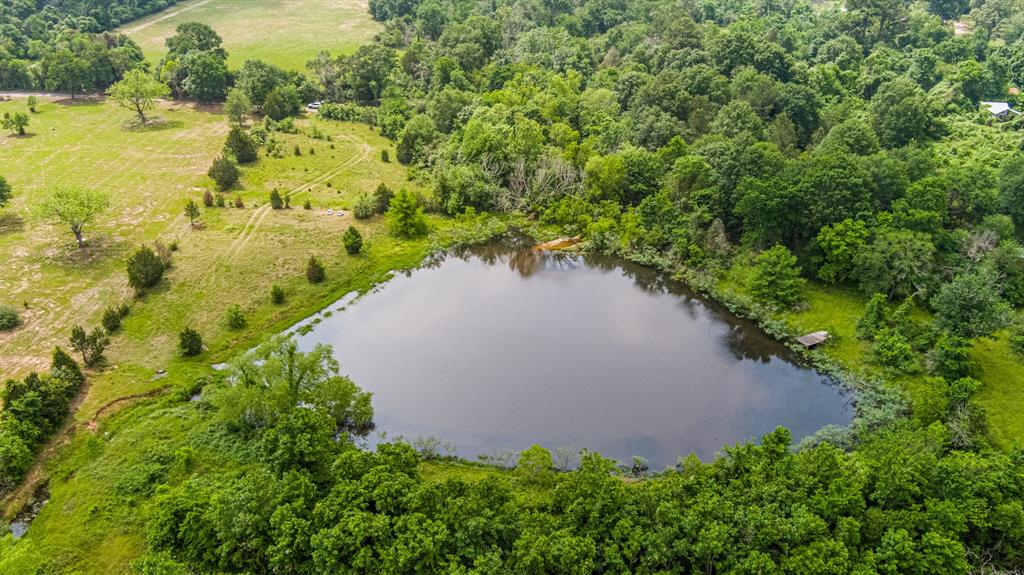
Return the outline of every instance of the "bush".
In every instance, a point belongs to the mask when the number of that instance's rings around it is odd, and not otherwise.
[[[1010,316],[1011,308],[1001,297],[997,273],[990,270],[983,270],[977,272],[958,275],[950,282],[943,285],[932,299],[931,303],[935,310],[935,325],[959,337],[973,338],[991,335],[1006,325]]]
[[[173,250],[159,241],[155,241],[154,246],[155,252],[163,264],[165,270],[170,269],[173,265]]]
[[[366,219],[372,217],[376,212],[376,204],[374,200],[366,194],[361,194],[357,200],[353,207],[353,214],[358,219]]]
[[[377,187],[373,194],[376,212],[382,214],[384,213],[389,209],[391,201],[394,197],[394,193],[386,184],[382,182]]]
[[[311,203],[309,199],[305,199],[303,206],[303,209],[308,210],[312,209]]]
[[[215,159],[208,172],[209,177],[215,182],[219,190],[224,191],[230,188],[238,181],[240,173],[235,162],[228,157],[223,155]]]
[[[284,202],[277,188],[274,188],[270,194],[270,198],[269,198],[272,209],[278,210],[284,208]]]
[[[101,328],[97,327],[92,332],[86,333],[85,329],[80,325],[76,325],[72,329],[69,340],[71,349],[81,355],[85,366],[93,366],[100,362],[106,347],[109,343],[109,339],[106,332]]]
[[[971,342],[966,339],[947,334],[943,334],[928,353],[927,358],[927,366],[931,374],[950,380],[958,379],[970,376],[976,367],[970,356]]]
[[[162,552],[150,552],[133,560],[130,565],[132,575],[188,575],[193,572],[186,566],[176,561],[169,552],[164,551]]]
[[[72,388],[68,391],[69,396],[77,392],[78,389],[85,380],[84,374],[78,364],[69,354],[59,347],[55,347],[51,361],[51,373],[58,375],[61,379],[69,384]]]
[[[387,163],[389,163],[390,159],[389,156],[389,152],[386,148],[381,151],[381,158],[382,162]]]
[[[887,297],[881,293],[875,293],[870,299],[866,305],[863,313],[856,326],[856,334],[858,338],[872,340],[877,332],[888,325],[888,318]]]
[[[4,177],[0,175],[0,207],[2,207],[9,201],[12,196],[12,190],[10,185]]]
[[[363,245],[363,239],[361,233],[353,226],[349,226],[342,238],[344,246],[348,254],[353,255],[359,254]]]
[[[146,246],[142,246],[128,258],[127,269],[128,282],[138,293],[157,284],[162,278],[165,268],[164,262],[160,258],[153,250]]]
[[[763,303],[776,304],[786,307],[790,307],[798,301],[805,280],[800,277],[797,265],[797,259],[785,246],[777,245],[763,252],[754,259],[755,265],[750,281],[750,290],[755,299]]]
[[[280,286],[275,284],[271,288],[271,300],[273,304],[280,304],[284,303],[285,299],[285,294],[284,289]]]
[[[218,193],[216,197],[215,202],[216,207],[220,208],[224,208],[226,204],[225,198],[223,194]]]
[[[325,280],[326,276],[324,267],[315,256],[310,256],[307,265],[306,275],[307,279],[310,283],[319,283]]]
[[[16,485],[33,461],[33,455],[31,450],[24,440],[15,430],[15,425],[2,425],[0,429],[0,492],[5,492]]]
[[[183,356],[195,356],[202,352],[203,343],[201,335],[196,331],[191,328],[187,327],[179,333],[179,349]]]
[[[281,121],[299,112],[301,108],[301,101],[295,87],[291,85],[285,85],[276,87],[267,94],[262,106],[263,112],[271,119],[277,121]]]
[[[913,373],[919,371],[920,365],[917,355],[908,341],[902,334],[890,329],[882,329],[876,335],[872,347],[872,355],[877,364],[905,373]]]
[[[101,324],[107,332],[112,334],[120,329],[122,321],[122,316],[119,310],[113,307],[108,307],[104,312],[101,320]]]
[[[294,148],[293,152],[295,156],[301,156],[302,152],[300,147],[297,143],[294,147]]]
[[[244,204],[242,198],[238,195],[236,195],[233,203],[235,208],[240,209],[244,208]]]
[[[212,193],[208,190],[205,190],[203,197],[203,203],[204,207],[208,208],[213,207],[214,203],[214,198]]]
[[[550,484],[554,478],[554,464],[550,451],[538,445],[534,445],[518,454],[515,473],[518,478],[528,484],[542,487]]]
[[[1009,332],[1009,341],[1011,348],[1019,357],[1024,358],[1024,322],[1018,321],[1011,325]]]
[[[258,159],[258,146],[255,140],[243,129],[235,124],[230,130],[225,143],[225,152],[231,154],[239,164],[245,164],[253,162]]]
[[[376,116],[376,108],[368,106],[360,106],[354,103],[326,103],[322,105],[317,114],[318,118],[328,120],[358,122],[374,124]]]
[[[427,225],[423,210],[419,207],[415,196],[410,192],[403,189],[391,201],[388,213],[389,220],[388,225],[389,229],[393,235],[406,239],[422,236],[427,232]]]
[[[245,316],[239,305],[235,304],[228,309],[227,316],[227,326],[233,330],[239,330],[245,327],[247,323]]]
[[[17,309],[12,306],[4,305],[0,305],[0,331],[13,329],[21,324],[21,319]]]

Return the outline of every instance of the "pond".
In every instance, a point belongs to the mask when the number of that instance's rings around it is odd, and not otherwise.
[[[724,445],[756,439],[780,425],[790,428],[796,441],[827,424],[848,424],[852,414],[845,398],[825,377],[795,362],[791,352],[747,321],[741,320],[656,271],[615,258],[559,252],[538,252],[501,242],[437,258],[421,268],[397,276],[352,304],[349,297],[307,321],[298,338],[303,350],[322,342],[333,346],[343,372],[372,394],[378,432],[406,438],[433,437],[452,445],[454,453],[470,459],[524,449],[535,443],[550,448],[588,449],[625,462],[635,455],[647,458],[655,470],[676,464],[677,458],[693,452],[707,461]]]

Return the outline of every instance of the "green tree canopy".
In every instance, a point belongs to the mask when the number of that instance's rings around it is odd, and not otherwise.
[[[141,69],[134,69],[125,74],[124,78],[109,87],[106,94],[120,105],[136,113],[141,124],[146,124],[147,120],[145,113],[155,107],[157,99],[165,97],[171,93],[169,87],[159,82]]]
[[[110,202],[109,193],[76,186],[61,186],[53,190],[43,200],[40,205],[40,209],[43,215],[57,220],[62,224],[69,227],[74,235],[80,248],[85,247],[84,228],[95,220],[95,218],[109,207]]]

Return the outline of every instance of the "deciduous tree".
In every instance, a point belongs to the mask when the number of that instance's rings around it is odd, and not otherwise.
[[[4,112],[2,123],[3,128],[9,130],[16,135],[26,135],[26,129],[30,121],[28,114],[21,112]]]
[[[755,265],[750,281],[750,290],[752,295],[761,302],[777,304],[786,307],[791,306],[799,300],[801,290],[806,282],[800,275],[800,271],[797,265],[797,258],[784,246],[776,245],[758,255],[755,259]]]
[[[74,186],[63,186],[55,189],[42,201],[40,209],[44,215],[55,219],[70,228],[80,248],[85,246],[84,228],[109,206],[109,195],[105,192]]]
[[[121,106],[134,112],[138,117],[140,124],[145,125],[147,121],[146,112],[155,108],[157,99],[170,95],[170,90],[168,86],[160,82],[141,69],[135,69],[126,73],[123,79],[110,86],[107,91],[109,97]]]
[[[954,335],[967,338],[987,336],[1007,325],[1009,319],[1010,307],[999,295],[1000,291],[997,281],[993,274],[986,269],[959,275],[950,282],[943,285],[932,299],[932,306],[936,309],[935,317],[936,325]]]

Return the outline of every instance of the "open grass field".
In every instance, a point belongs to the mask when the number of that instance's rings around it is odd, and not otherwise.
[[[24,325],[0,336],[0,372],[11,377],[44,367],[51,346],[64,342],[73,323],[95,326],[106,305],[127,301],[132,309],[107,351],[107,366],[93,372],[68,426],[49,443],[21,489],[4,498],[0,512],[10,519],[40,485],[47,485],[50,499],[28,534],[15,545],[9,536],[0,537],[0,573],[123,573],[144,548],[144,532],[128,478],[152,457],[182,459],[173,473],[183,476],[210,468],[226,469],[238,463],[224,460],[223,446],[195,445],[191,438],[209,422],[200,405],[187,401],[197,377],[211,373],[210,364],[224,360],[355,290],[365,290],[394,270],[416,266],[456,221],[433,219],[435,235],[418,241],[396,241],[386,233],[380,216],[355,223],[367,238],[362,256],[347,256],[340,241],[341,232],[355,221],[347,210],[361,192],[370,192],[381,182],[414,188],[399,165],[380,161],[380,150],[389,143],[364,125],[319,122],[320,139],[310,137],[312,120],[299,120],[300,134],[274,134],[289,153],[281,158],[265,158],[244,169],[241,183],[227,198],[241,197],[246,207],[204,208],[201,229],[192,229],[181,211],[188,198],[198,201],[212,184],[204,171],[220,150],[227,124],[217,110],[180,106],[161,108],[163,127],[134,132],[121,126],[128,113],[106,102],[45,102],[33,117],[29,137],[0,139],[0,158],[16,194],[12,205],[4,209],[0,235],[1,293],[19,306],[27,302]],[[110,191],[113,204],[87,232],[88,247],[79,252],[69,231],[48,224],[34,210],[51,186],[66,182]],[[179,243],[173,265],[158,288],[136,300],[127,285],[123,268],[127,253],[137,245],[157,240]],[[188,325],[201,332],[208,350],[196,358],[184,359],[176,353],[177,332]],[[304,277],[305,261],[314,254],[326,264],[327,282],[311,286]],[[235,303],[243,308],[249,325],[235,332],[226,326],[226,309]],[[271,210],[266,199],[274,187],[291,193],[293,209]],[[287,296],[282,306],[270,303],[270,285],[283,285]],[[0,103],[0,112],[25,105],[20,101]],[[345,210],[345,216],[327,215],[327,210]],[[313,209],[300,207],[308,198]],[[453,471],[439,471],[439,479]]]
[[[167,244],[177,241],[181,247],[169,276],[177,285],[159,300],[163,306],[143,305],[127,322],[153,322],[163,327],[189,322],[211,329],[216,327],[219,313],[231,303],[253,309],[272,283],[291,274],[301,275],[310,253],[326,258],[340,247],[340,234],[352,218],[326,217],[325,210],[349,205],[359,193],[371,191],[382,180],[396,187],[404,184],[404,170],[379,161],[379,148],[387,143],[365,126],[321,123],[321,130],[333,140],[313,139],[302,134],[276,136],[290,153],[282,158],[264,158],[244,171],[240,186],[227,197],[242,197],[246,207],[205,210],[202,230],[191,230],[181,210],[189,198],[200,202],[204,191],[213,187],[205,171],[221,147],[227,123],[216,111],[183,106],[160,110],[165,127],[139,131],[122,128],[125,112],[108,103],[86,102],[73,104],[46,102],[33,117],[30,137],[0,139],[0,158],[16,195],[0,221],[0,257],[5,263],[0,285],[5,301],[23,307],[24,326],[0,336],[0,373],[13,377],[45,367],[51,346],[63,341],[72,324],[95,325],[106,306],[133,298],[123,271],[127,254],[141,243],[160,239]],[[87,248],[78,250],[69,231],[52,224],[36,212],[39,204],[53,185],[74,184],[110,192],[112,205],[86,232]],[[164,363],[174,353],[169,341],[148,338],[131,343],[115,341],[110,356],[135,360],[148,369]],[[270,213],[266,200],[272,187],[292,192],[295,209]],[[21,101],[0,104],[0,112],[24,105]],[[299,207],[308,198],[316,209],[306,211]],[[303,155],[292,155],[297,145]],[[389,241],[377,241],[384,250]],[[295,293],[298,306],[303,294]]]
[[[366,0],[188,0],[161,12],[123,26],[118,31],[125,33],[141,46],[149,62],[156,64],[165,53],[164,42],[180,23],[195,21],[209,25],[223,38],[225,47],[229,54],[228,66],[235,70],[248,59],[260,59],[287,69],[305,71],[305,65],[318,51],[327,50],[333,54],[353,52],[358,46],[369,42],[381,26],[369,16]]]

